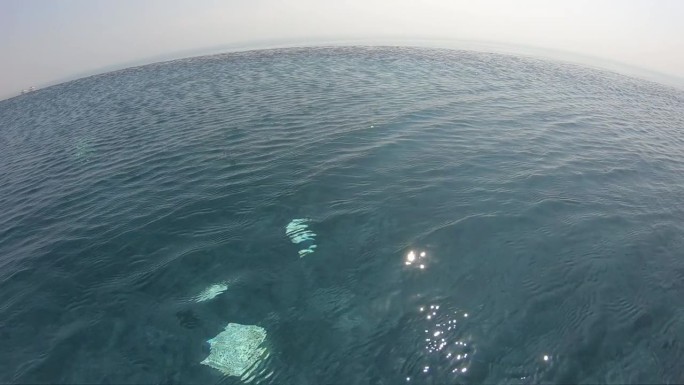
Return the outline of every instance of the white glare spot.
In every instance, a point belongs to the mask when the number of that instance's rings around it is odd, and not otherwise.
[[[412,251],[410,251],[407,256],[407,260],[410,262],[416,261],[415,260],[415,253]]]
[[[426,255],[426,253],[425,252],[421,252],[420,255],[420,257],[425,257]]]
[[[424,307],[420,307],[420,312],[423,312],[424,311]]]
[[[422,263],[419,267],[421,268],[419,269],[424,269],[425,267],[424,263],[423,265]]]
[[[467,368],[465,367],[461,369],[461,372],[464,373],[467,371]]]
[[[544,361],[548,361],[549,360],[549,356],[548,355],[544,355],[543,358]]]
[[[458,356],[457,354],[457,358],[456,356],[457,360],[460,360],[462,356],[459,354]]]
[[[431,317],[433,316],[429,315],[427,317],[428,320],[432,318]]]
[[[429,366],[425,366],[423,370],[424,373],[427,373],[429,370]]]
[[[439,309],[439,305],[435,305],[437,306],[434,308]]]
[[[467,318],[468,317],[468,313],[465,313],[464,316],[465,317]]]
[[[433,336],[436,337],[440,335],[442,333],[439,331],[435,331],[437,332],[434,332]]]
[[[410,381],[412,379],[410,377],[406,377],[406,381]]]

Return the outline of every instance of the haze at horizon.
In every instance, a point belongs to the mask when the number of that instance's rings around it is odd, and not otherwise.
[[[47,2],[35,0],[7,0],[0,3],[0,50],[4,53],[0,75],[0,99],[10,98],[29,86],[43,86],[110,69],[122,68],[132,63],[152,62],[154,58],[171,58],[185,52],[208,53],[217,47],[239,46],[258,41],[289,41],[302,43],[350,39],[451,39],[461,41],[479,41],[544,48],[604,59],[683,79],[684,73],[684,25],[678,22],[684,14],[684,2],[671,0],[654,2],[642,0],[563,1],[555,2],[528,0],[513,2],[490,0],[481,2],[433,0],[416,3],[405,0],[348,1],[331,3],[311,0],[289,1],[264,0],[223,2],[215,0],[190,1],[180,0],[119,1],[115,2],[74,0]]]

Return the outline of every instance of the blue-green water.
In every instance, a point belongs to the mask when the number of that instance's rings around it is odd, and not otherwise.
[[[321,48],[261,51],[188,59],[136,68],[83,79],[0,102],[0,383],[240,383],[240,379],[200,363],[209,355],[208,343],[230,323],[259,326],[268,333],[251,379],[259,383],[315,384],[684,382],[684,92],[606,72],[526,58],[456,51],[386,48]],[[295,245],[285,229],[295,219],[309,219],[291,225],[307,240]],[[213,285],[215,298],[201,294]]]

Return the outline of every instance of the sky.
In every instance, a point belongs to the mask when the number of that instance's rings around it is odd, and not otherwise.
[[[312,45],[340,42],[367,44],[419,45],[423,42],[452,48],[489,47],[491,51],[506,51],[506,47],[521,47],[540,56],[557,57],[562,53],[604,68],[624,66],[639,74],[676,86],[684,84],[684,0],[325,0],[0,0],[0,99],[10,98],[29,86],[41,87],[93,74],[162,60],[235,50],[273,46]]]

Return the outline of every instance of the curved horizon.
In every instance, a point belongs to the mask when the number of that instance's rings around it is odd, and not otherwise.
[[[31,84],[36,90],[59,85],[86,78],[129,69],[173,61],[243,52],[280,49],[335,47],[386,47],[457,50],[528,57],[549,61],[562,62],[615,73],[679,89],[684,91],[684,78],[679,77],[599,57],[593,57],[570,52],[556,50],[547,48],[479,41],[462,41],[444,38],[425,38],[403,39],[379,38],[367,38],[363,39],[333,39],[309,44],[300,41],[280,42],[271,41],[238,43],[230,46],[199,49],[168,53],[98,68],[40,84]],[[21,95],[28,87],[7,95],[0,94],[0,101],[8,100]]]
[[[247,35],[210,36],[214,27],[170,27],[167,15],[149,19],[145,30],[133,31],[151,12],[132,13],[133,0],[52,0],[22,30],[38,39],[19,50],[10,42],[31,41],[27,34],[0,38],[0,92],[29,78],[61,83],[0,101],[0,255],[2,291],[0,311],[4,349],[0,350],[0,384],[194,383],[380,383],[412,385],[442,383],[675,383],[684,376],[684,319],[677,304],[684,296],[684,237],[681,170],[684,163],[684,87],[667,86],[677,79],[656,73],[683,58],[684,49],[630,63],[623,55],[642,53],[646,43],[604,55],[591,50],[611,41],[607,36],[583,52],[564,40],[560,31],[547,40],[502,41],[484,32],[497,30],[490,19],[478,36],[439,35],[422,24],[398,33],[395,29],[418,17],[395,10],[364,31],[367,15],[310,17],[299,27],[292,13],[269,19],[283,9],[272,0],[251,0],[242,7],[273,5],[263,14],[248,12],[251,29],[216,25],[216,31],[242,31]],[[118,14],[87,18],[49,13],[54,4],[77,4]],[[353,35],[331,35],[338,20],[354,20]],[[89,22],[93,36],[85,36],[83,23],[65,31],[65,20]],[[143,8],[162,1],[172,6],[183,0],[134,0]],[[217,20],[192,14],[176,20],[187,22]],[[6,30],[4,8],[0,0],[0,35]],[[247,0],[232,0],[222,6],[233,9]],[[476,31],[482,17],[462,30]],[[196,0],[207,6],[224,0]],[[660,49],[679,42],[674,35]],[[446,6],[446,0],[424,0]]]
[[[8,0],[0,4],[0,50],[5,53],[0,74],[0,99],[9,98],[32,86],[43,87],[96,74],[154,62],[242,50],[268,47],[337,45],[341,42],[369,45],[385,44],[405,46],[436,46],[440,48],[485,50],[565,60],[624,73],[684,89],[684,26],[678,21],[684,12],[684,2],[665,0],[655,3],[645,0],[588,0],[549,2],[538,0],[523,0],[516,2],[489,0],[475,3],[464,0],[428,0],[419,4],[406,0],[354,0],[332,3],[309,0],[270,0],[223,2],[215,0],[148,0],[143,2],[128,0],[114,2],[75,0],[44,2],[37,0]]]

